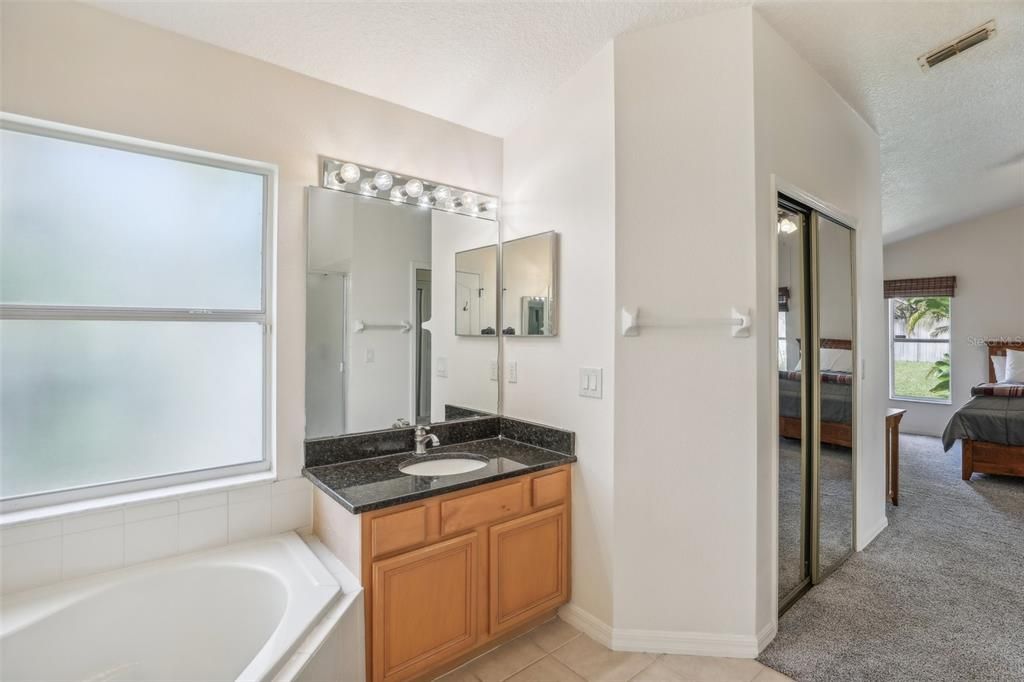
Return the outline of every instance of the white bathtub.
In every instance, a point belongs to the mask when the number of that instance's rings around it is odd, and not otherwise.
[[[0,678],[6,682],[26,680],[111,682],[267,680],[286,663],[324,613],[342,596],[338,582],[296,534],[287,533],[5,596],[0,615]]]

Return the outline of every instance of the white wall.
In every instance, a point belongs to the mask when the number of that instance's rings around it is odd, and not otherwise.
[[[613,348],[614,310],[615,187],[614,178],[613,49],[608,45],[566,83],[516,131],[506,138],[504,147],[503,230],[505,240],[553,229],[560,233],[559,333],[558,337],[505,339],[505,360],[518,362],[518,384],[504,384],[504,412],[513,416],[552,424],[576,431],[579,460],[573,470],[573,604],[608,625],[612,619],[612,486],[614,365]],[[603,367],[603,400],[578,396],[579,367]]]
[[[885,246],[885,279],[892,279],[953,275],[957,276],[957,289],[951,305],[952,327],[952,405],[940,405],[903,401],[889,401],[889,406],[908,409],[901,423],[901,432],[939,436],[952,414],[970,399],[970,387],[988,379],[988,354],[982,338],[1024,337],[1024,206],[986,216]],[[888,341],[885,337],[884,352],[888,353]]]
[[[755,521],[755,339],[734,339],[725,327],[685,330],[644,330],[635,339],[615,335],[615,625],[616,631],[658,631],[677,641],[688,633],[751,637],[753,630]],[[622,36],[615,41],[616,257],[616,304],[640,307],[640,313],[687,318],[725,318],[733,306],[754,308],[755,294],[753,77],[750,9],[741,7]]]
[[[756,240],[757,308],[762,311],[774,310],[777,287],[775,268],[776,217],[773,178],[829,204],[856,220],[858,319],[857,347],[865,365],[860,377],[856,476],[857,490],[856,528],[858,549],[871,540],[885,525],[883,441],[886,376],[884,341],[885,320],[881,284],[882,277],[879,150],[877,135],[757,12],[753,13],[753,59],[755,94],[757,227],[751,238]],[[770,362],[759,362],[757,376],[757,633],[773,626],[776,611],[775,542],[777,467],[777,421],[770,407],[777,392],[777,376]],[[776,321],[764,314],[758,324],[757,349],[758,358],[775,358]]]

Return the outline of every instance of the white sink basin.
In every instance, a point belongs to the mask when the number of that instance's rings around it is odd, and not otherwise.
[[[487,465],[487,461],[471,456],[464,456],[454,455],[421,460],[410,460],[399,467],[400,471],[406,474],[418,476],[443,476],[468,473],[483,468]]]

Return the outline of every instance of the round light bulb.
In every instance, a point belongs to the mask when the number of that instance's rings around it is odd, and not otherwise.
[[[389,173],[385,171],[379,171],[374,175],[373,184],[376,189],[382,191],[387,191],[391,189],[393,185],[393,176]]]
[[[413,198],[417,198],[421,196],[424,188],[422,182],[417,179],[411,179],[405,183],[404,190],[406,195]]]
[[[376,194],[376,190],[373,185],[373,184],[369,178],[362,180],[360,184],[360,190],[363,194],[372,195]]]
[[[344,163],[338,172],[341,182],[345,184],[357,182],[361,176],[361,172],[358,166],[352,163]]]
[[[444,186],[437,186],[433,191],[433,195],[435,200],[439,202],[446,202],[450,199],[451,195],[450,189]]]
[[[470,206],[476,203],[476,198],[474,194],[470,192],[464,192],[461,196],[461,201],[462,205],[466,206]]]
[[[791,234],[797,231],[798,227],[794,221],[787,217],[778,222],[778,232],[784,234]]]

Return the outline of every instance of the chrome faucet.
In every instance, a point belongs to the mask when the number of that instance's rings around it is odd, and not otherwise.
[[[430,429],[430,426],[416,425],[414,433],[415,450],[414,455],[427,455],[426,446],[428,442],[433,446],[438,446],[440,442],[436,435],[427,433]]]

